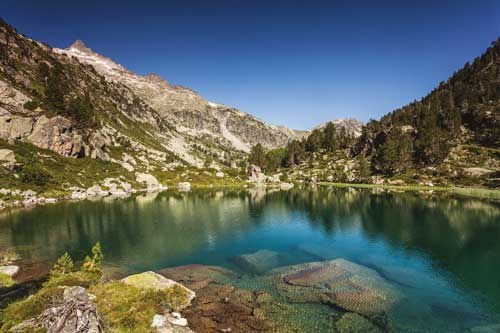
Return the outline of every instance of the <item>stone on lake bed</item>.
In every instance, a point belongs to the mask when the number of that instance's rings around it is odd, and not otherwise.
[[[259,250],[259,251],[249,254],[240,255],[233,258],[233,262],[239,267],[245,271],[255,274],[262,274],[276,267],[280,266],[280,254],[276,252],[270,250],[264,249]]]
[[[0,273],[7,275],[11,277],[15,276],[19,271],[20,270],[18,266],[12,265],[9,265],[5,266],[0,266]]]
[[[179,287],[183,289],[187,292],[187,297],[183,303],[179,305],[179,310],[183,309],[190,305],[192,300],[195,298],[196,294],[191,290],[187,288],[181,284],[174,281],[166,278],[158,274],[151,271],[142,273],[128,276],[121,280],[124,283],[140,289],[150,289],[161,290],[173,288],[175,286]]]
[[[382,333],[382,330],[380,329],[365,318],[355,313],[346,313],[335,323],[336,329],[338,333]]]
[[[471,329],[471,332],[474,333],[500,333],[500,323],[496,324],[493,324],[475,327]]]
[[[315,303],[329,304],[351,312],[355,312],[368,317],[373,316],[386,315],[401,298],[401,294],[388,282],[375,271],[371,269],[343,259],[336,259],[328,261],[316,262],[284,267],[273,270],[268,274],[280,275],[280,279],[277,286],[278,292],[292,302]]]

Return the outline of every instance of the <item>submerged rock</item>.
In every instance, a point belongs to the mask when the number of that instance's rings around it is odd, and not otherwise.
[[[471,331],[473,333],[500,333],[500,323],[498,324],[493,324],[480,326],[472,328]]]
[[[158,271],[159,274],[165,277],[182,283],[194,290],[202,288],[213,282],[220,283],[226,283],[238,277],[235,273],[227,269],[215,266],[192,264],[193,265],[188,265],[165,269]]]
[[[399,301],[400,295],[398,291],[375,271],[366,267],[341,259],[328,261],[316,262],[290,266],[274,270],[269,274],[277,274],[281,277],[277,286],[278,292],[293,302],[313,302],[333,305],[347,311],[354,312],[367,316],[375,316],[384,315]]]
[[[192,300],[195,298],[196,294],[191,290],[187,288],[181,284],[167,278],[154,272],[149,271],[142,273],[129,276],[121,280],[124,283],[136,287],[136,288],[161,290],[168,289],[175,287],[181,288],[187,292],[187,296],[185,300],[179,304],[179,309],[182,309],[190,305]]]
[[[256,252],[249,254],[240,255],[233,258],[233,262],[239,267],[245,271],[254,274],[262,274],[280,265],[280,257],[279,253],[265,249],[263,249]]]
[[[179,267],[169,268],[158,272],[162,275],[180,281],[188,287],[196,292],[196,297],[193,301],[191,306],[182,311],[182,315],[187,318],[189,325],[193,331],[206,333],[235,332],[245,333],[262,332],[314,332],[313,327],[318,330],[318,323],[309,321],[310,312],[295,305],[280,302],[270,293],[256,290],[262,289],[257,285],[248,286],[243,289],[231,285],[231,283],[242,282],[240,276],[234,272],[221,267],[200,265],[188,265]],[[324,321],[331,321],[329,309]],[[265,279],[262,275],[259,279]]]
[[[365,318],[355,313],[345,313],[336,323],[336,331],[339,333],[382,333],[382,330],[380,329]]]

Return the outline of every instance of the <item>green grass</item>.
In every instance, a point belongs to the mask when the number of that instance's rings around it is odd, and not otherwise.
[[[90,292],[96,296],[96,306],[106,325],[111,332],[132,333],[147,333],[151,332],[150,325],[155,314],[159,314],[171,310],[176,310],[179,304],[185,302],[188,293],[183,289],[177,286],[163,290],[141,289],[116,281],[102,284],[99,284],[91,288]]]
[[[410,185],[399,186],[397,185],[392,185],[360,184],[343,183],[323,182],[319,182],[318,185],[328,186],[332,186],[342,188],[353,188],[376,189],[385,189],[405,191],[430,191],[448,193],[464,196],[488,199],[500,200],[500,190],[496,190],[480,188],[471,188],[449,187],[437,187]]]
[[[28,297],[23,300],[9,304],[0,314],[0,321],[2,324],[0,331],[4,332],[8,332],[10,328],[26,320],[36,317],[44,310],[50,307],[61,305],[63,301],[63,289],[58,287],[45,287],[33,295]]]
[[[169,171],[157,171],[152,173],[161,183],[170,187],[171,188],[176,188],[179,182],[190,182],[193,189],[194,188],[232,188],[230,187],[239,188],[243,187],[246,183],[243,175],[239,175],[241,179],[237,179],[238,174],[232,173],[231,170],[223,170],[224,174],[224,178],[219,178],[215,176],[216,170],[208,168],[199,168],[201,169],[185,167],[180,167],[175,170]],[[210,175],[206,173],[210,173]]]
[[[15,281],[9,276],[5,274],[1,273],[0,274],[0,288],[10,287],[15,284]]]
[[[81,158],[64,157],[52,151],[39,148],[31,144],[25,143],[17,140],[14,145],[9,145],[5,140],[0,140],[0,148],[10,149],[14,151],[16,156],[16,160],[22,165],[15,170],[0,177],[0,188],[18,189],[22,191],[29,189],[36,191],[39,196],[52,197],[59,197],[69,193],[63,189],[73,186],[86,188],[98,183],[108,177],[113,178],[124,177],[131,185],[136,185],[134,174],[125,170],[118,163],[107,162],[87,157]]]

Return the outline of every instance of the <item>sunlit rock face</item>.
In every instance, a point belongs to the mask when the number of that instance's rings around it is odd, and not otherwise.
[[[260,143],[269,149],[285,145],[289,140],[301,137],[299,132],[290,130],[285,127],[272,126],[248,114],[222,104],[210,102],[191,89],[177,85],[173,85],[154,73],[143,76],[135,74],[112,60],[93,51],[78,40],[66,49],[56,49],[56,52],[78,58],[81,62],[92,65],[100,74],[105,76],[107,80],[123,84],[131,89],[151,107],[157,112],[159,116],[173,124],[177,131],[189,137],[196,138],[203,137],[209,141],[214,143],[232,147],[241,151],[248,152],[253,144]]]

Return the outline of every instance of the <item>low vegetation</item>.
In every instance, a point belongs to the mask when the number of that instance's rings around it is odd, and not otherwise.
[[[63,295],[65,287],[80,286],[86,288],[95,298],[94,302],[107,330],[111,332],[130,333],[151,333],[151,323],[154,315],[178,310],[182,304],[185,304],[188,293],[186,289],[176,285],[171,288],[160,290],[139,288],[117,281],[102,282],[102,263],[104,258],[100,244],[98,242],[92,249],[91,254],[85,258],[79,270],[74,270],[75,264],[67,252],[58,259],[50,272],[49,278],[36,293],[26,298],[10,304],[0,312],[0,332],[7,332],[13,327],[27,320],[37,317],[46,309],[63,305]],[[7,279],[0,275],[0,283],[13,283],[12,279]],[[34,332],[30,329],[26,332]]]

